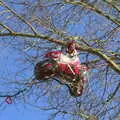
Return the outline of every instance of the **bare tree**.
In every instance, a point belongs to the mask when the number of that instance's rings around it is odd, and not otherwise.
[[[29,0],[19,0],[15,1],[9,0],[0,0],[0,46],[1,54],[0,61],[1,63],[0,68],[2,68],[0,74],[0,97],[1,107],[4,106],[4,100],[9,104],[13,102],[18,103],[24,102],[24,104],[28,104],[46,111],[51,111],[50,119],[53,120],[58,116],[62,119],[81,120],[103,120],[108,119],[113,120],[118,120],[120,116],[120,103],[119,99],[120,79],[120,33],[120,4],[119,0],[50,0],[34,0],[34,2]],[[89,72],[89,79],[85,89],[83,95],[75,98],[70,95],[66,86],[62,85],[57,82],[55,78],[49,80],[45,82],[38,81],[34,81],[34,67],[37,62],[43,58],[43,54],[50,50],[59,48],[57,46],[66,46],[66,41],[72,39],[76,40],[77,44],[77,49],[80,56],[81,62],[91,68]],[[40,106],[41,99],[45,99],[47,106]]]

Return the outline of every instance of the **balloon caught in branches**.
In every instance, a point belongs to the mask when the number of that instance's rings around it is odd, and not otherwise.
[[[64,52],[62,51],[52,51],[45,54],[45,60],[38,62],[35,67],[35,78],[42,81],[49,80],[51,78],[57,77],[58,78],[60,83],[67,85],[67,86],[69,89],[71,95],[76,97],[82,95],[85,84],[87,82],[87,78],[86,76],[88,72],[88,67],[80,63],[80,58],[79,60],[78,54],[76,50],[76,44],[74,40],[70,41],[68,41],[67,44],[66,48]]]

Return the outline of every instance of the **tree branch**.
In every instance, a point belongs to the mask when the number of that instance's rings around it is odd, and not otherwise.
[[[85,48],[82,44],[82,46],[78,44],[77,43],[76,49],[83,51],[88,52],[90,53],[98,56],[107,62],[110,66],[112,68],[118,73],[120,74],[120,69],[119,65],[118,65],[109,57],[102,52],[101,53],[100,49],[96,49],[91,47],[86,47],[85,45]],[[54,43],[65,46],[67,45],[65,41],[54,39],[56,38],[51,38],[48,36],[44,36],[39,34],[33,35],[35,34],[28,34],[15,32],[13,33],[0,33],[0,36],[3,36],[1,37],[5,36],[9,36],[24,37],[34,38],[38,38],[42,39],[47,40]]]
[[[23,88],[25,89],[19,91],[15,93],[10,95],[11,94],[0,95],[0,97],[15,97],[21,93],[22,93],[27,90],[27,88]]]
[[[68,2],[65,0],[66,5],[67,3],[70,4],[76,5],[79,6],[83,6],[88,9],[94,12],[95,12],[100,15],[106,18],[114,23],[118,25],[120,25],[120,21],[110,16],[102,11],[94,5],[83,2],[77,1],[72,2],[70,1]]]
[[[105,2],[109,5],[110,5],[114,8],[119,12],[120,12],[120,8],[112,3],[112,1],[106,0],[102,0]]]
[[[8,32],[12,33],[14,31],[12,30],[7,26],[3,24],[0,22],[0,26],[1,26],[7,30]]]
[[[104,102],[108,102],[112,100],[112,99],[116,94],[120,87],[120,82],[119,82],[113,93],[111,93],[108,97],[108,99]]]
[[[0,1],[0,5],[6,8],[14,15],[19,19],[30,27],[34,34],[38,34],[37,33],[34,27],[27,21],[22,17],[19,15],[12,9],[2,1]]]

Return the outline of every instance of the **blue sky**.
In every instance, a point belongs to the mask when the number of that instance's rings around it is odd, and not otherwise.
[[[9,81],[10,82],[16,80],[23,80],[29,76],[33,73],[33,65],[30,69],[23,71],[21,71],[19,75],[18,73],[16,78],[16,71],[22,70],[24,68],[29,66],[31,64],[27,63],[25,64],[23,63],[27,61],[24,61],[26,56],[21,52],[14,49],[10,46],[9,42],[12,41],[13,46],[17,48],[19,48],[19,45],[21,45],[21,49],[24,51],[25,49],[23,50],[24,46],[24,41],[21,41],[21,38],[7,37],[3,38],[5,39],[0,38],[0,76],[4,77],[2,78],[0,78],[2,84],[3,83],[7,81]],[[0,120],[28,120],[26,119],[33,120],[48,120],[51,111],[45,112],[47,111],[42,111],[42,110],[31,107],[30,106],[23,103],[14,104],[14,103],[9,105],[4,102],[4,99],[2,99],[3,103],[0,107]],[[69,35],[73,35],[80,36],[78,35],[85,37],[85,39],[93,39],[97,36],[98,37],[102,36],[106,30],[105,31],[99,30],[100,27],[104,27],[102,28],[105,29],[105,26],[103,25],[109,26],[110,22],[106,22],[106,20],[104,24],[102,24],[97,25],[96,23],[96,19],[100,18],[97,16],[95,14],[95,17],[92,17],[92,21],[93,20],[90,26],[88,26],[89,23],[87,15],[84,19],[81,19],[80,23],[75,24],[73,23],[68,24],[67,28],[66,28]],[[93,94],[99,98],[104,94],[101,91],[105,90],[102,87],[100,88],[99,84],[96,85],[96,83],[101,83],[106,82],[104,79],[106,78],[96,79],[94,77],[93,82],[91,82],[90,86],[93,91]],[[10,86],[8,85],[7,87],[1,84],[0,85],[0,93],[3,91],[9,92],[8,91],[13,89],[10,88],[15,88],[15,86]],[[12,23],[12,24],[9,25],[14,29],[15,29],[18,27],[19,27],[18,31],[22,29],[20,28],[27,27],[25,26],[17,24],[17,21],[14,25],[11,20],[10,22],[6,22],[6,24]],[[18,13],[21,12],[22,7],[17,7],[14,5],[10,5],[15,9],[16,9]],[[39,103],[40,106],[46,105],[46,101],[44,97]],[[30,55],[34,54],[33,49],[26,52]],[[97,71],[98,70],[94,71],[95,70],[91,71],[95,73],[98,75],[102,75],[100,74],[99,74],[99,70]],[[103,21],[105,19],[100,17],[101,24]],[[117,81],[118,81],[119,78],[117,77],[113,79]],[[90,33],[87,37],[86,34],[86,32]],[[57,22],[61,25],[62,25],[62,21],[61,19],[61,23]],[[2,18],[0,15],[0,19],[2,22]],[[30,57],[28,56],[27,57],[30,61]],[[93,59],[93,57],[93,56],[88,59]],[[34,39],[27,39],[32,41]],[[112,28],[110,27],[106,28],[108,29]],[[112,49],[115,50],[114,46]],[[94,56],[95,59],[97,57],[95,56]],[[99,95],[98,92],[99,92],[101,93]],[[56,119],[59,120],[59,117]],[[2,10],[0,7],[0,11]],[[90,28],[91,29],[93,30],[90,31]],[[94,33],[93,35],[92,33],[93,31]],[[5,46],[5,42],[7,43]],[[43,46],[41,45],[41,47],[45,47]],[[97,92],[95,92],[96,88]],[[91,14],[87,14],[90,15],[91,17]],[[118,39],[120,38],[115,37]],[[99,89],[98,90],[97,87],[99,88]],[[59,17],[58,20],[59,22]],[[87,30],[88,30],[88,31],[84,31]],[[93,84],[94,82],[94,86]]]
[[[0,111],[0,120],[48,120],[48,116],[45,112],[40,110],[36,110],[33,108],[34,109],[30,108],[32,109],[28,109],[21,107],[17,108],[17,105],[11,104],[12,105],[7,105],[7,107],[5,109],[1,110]]]
[[[3,42],[1,42],[0,47],[1,54],[0,55],[0,73],[1,79],[0,77],[1,82],[0,87],[0,92],[1,94],[3,90],[5,93],[9,91],[14,90],[15,86],[7,85],[3,85],[2,83],[10,82],[16,80],[16,71],[18,71],[25,67],[24,66],[23,63],[20,62],[20,57],[22,60],[22,57],[19,51],[16,50],[9,46],[11,45],[7,44],[3,44],[6,40],[8,44],[9,43],[7,38],[1,40],[3,40]],[[4,102],[4,98],[2,99],[0,99],[1,102],[2,100],[2,104],[0,106],[0,120],[28,120],[26,119],[33,120],[47,120],[49,116],[49,113],[44,111],[42,111],[39,109],[34,108],[24,104],[25,103],[21,104],[17,103],[18,104],[7,104]],[[22,77],[17,77],[18,78],[19,78],[18,80],[22,78],[23,78],[29,74],[29,73],[25,72],[27,73],[21,73]],[[45,105],[44,101],[40,101],[40,105]],[[32,70],[31,73],[33,72]]]

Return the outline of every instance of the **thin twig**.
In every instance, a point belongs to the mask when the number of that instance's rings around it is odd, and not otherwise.
[[[11,33],[15,32],[9,28],[9,27],[5,25],[0,22],[0,26],[1,26]]]
[[[118,25],[120,25],[120,21],[116,19],[111,16],[109,16],[109,15],[105,13],[94,5],[93,4],[89,4],[84,2],[77,1],[71,2],[72,1],[67,2],[65,1],[66,4],[71,4],[79,6],[83,6],[88,9],[94,12],[95,12],[100,15],[106,18],[114,23]]]
[[[10,11],[12,12],[10,13],[12,13],[23,22],[29,26],[35,35],[37,34],[37,33],[34,27],[27,21],[22,17],[19,15],[12,9],[2,1],[0,1],[1,2],[0,5],[4,6],[6,8]]]
[[[120,13],[120,8],[112,3],[112,1],[106,0],[102,0],[105,2],[109,5],[110,5],[114,8]]]

